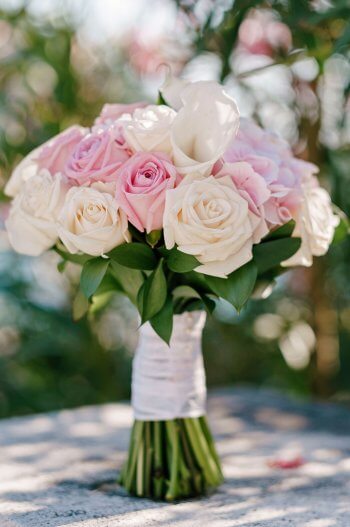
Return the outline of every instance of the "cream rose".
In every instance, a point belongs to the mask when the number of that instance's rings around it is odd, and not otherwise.
[[[5,223],[11,245],[17,252],[32,256],[38,256],[55,244],[58,238],[57,229],[57,218],[62,206],[67,189],[67,185],[60,173],[53,177],[47,169],[42,170],[22,183],[21,188],[12,203],[9,215]]]
[[[10,177],[5,186],[4,191],[6,195],[13,198],[21,191],[22,187],[27,180],[39,172],[38,166],[34,160],[37,156],[41,150],[41,147],[35,149],[20,161],[13,171]]]
[[[82,252],[94,256],[103,255],[115,247],[130,240],[127,217],[118,207],[112,194],[114,190],[110,184],[97,183],[89,187],[72,187],[68,192],[62,209],[58,219],[58,235],[70,253]]]
[[[198,173],[202,175],[208,175],[216,161],[221,157],[236,134],[239,126],[239,113],[235,101],[225,93],[224,89],[217,82],[203,81],[189,84],[183,88],[179,95],[183,104],[175,118],[171,130],[171,141],[174,163],[180,174]]]
[[[195,179],[188,175],[177,188],[167,191],[164,218],[164,235],[166,248],[170,249],[176,244],[179,250],[185,253],[194,255],[201,264],[195,271],[223,278],[252,259],[252,244],[260,242],[259,227],[261,219],[249,210],[248,203],[239,193],[232,180],[229,176],[218,178],[210,177],[203,179]]]
[[[135,151],[145,151],[162,152],[167,154],[171,154],[170,130],[176,114],[174,110],[167,106],[163,105],[150,105],[143,108],[138,108],[131,114],[126,114],[121,117],[119,121],[123,126],[125,139],[129,146]]]
[[[292,257],[280,264],[285,267],[301,265],[311,267],[313,260],[313,256],[320,256],[326,254],[334,236],[335,227],[339,224],[339,218],[333,213],[331,199],[327,191],[319,186],[318,180],[314,177],[310,177],[301,185],[302,195],[302,200],[296,218],[296,225],[292,236],[301,238],[301,247]]]

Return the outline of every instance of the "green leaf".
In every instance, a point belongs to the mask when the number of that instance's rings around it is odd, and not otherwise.
[[[98,257],[87,261],[84,265],[82,271],[80,281],[80,288],[84,295],[89,298],[93,295],[100,285],[105,275],[109,265],[109,260],[104,258]]]
[[[206,281],[215,294],[231,303],[235,307],[237,311],[240,311],[250,297],[252,292],[253,291],[257,276],[257,269],[255,264],[252,260],[232,273],[226,278],[219,278],[210,276],[206,276]]]
[[[78,321],[80,319],[85,316],[89,309],[90,304],[89,301],[79,288],[78,291],[73,301],[72,309],[73,315],[73,319],[74,321]]]
[[[285,224],[268,234],[262,241],[262,243],[269,240],[282,238],[291,237],[295,227],[295,222],[294,220],[290,220],[289,222]]]
[[[334,236],[332,242],[332,244],[337,244],[344,240],[350,232],[350,230],[349,223],[341,219],[341,220],[335,230]]]
[[[162,309],[155,315],[151,318],[150,322],[153,328],[158,335],[168,344],[169,344],[171,338],[173,326],[173,316],[174,314],[172,298],[169,295]]]
[[[67,252],[61,248],[56,246],[54,249],[65,261],[68,261],[79,265],[83,265],[88,261],[93,259],[95,257],[84,254],[72,254]]]
[[[100,295],[117,291],[123,291],[119,283],[109,271],[108,273],[106,273],[102,281],[97,289],[94,294],[94,297],[98,295]]]
[[[157,105],[164,105],[168,106],[160,91],[158,91],[158,96]]]
[[[286,260],[296,253],[301,244],[301,238],[282,238],[262,243],[253,247],[253,257],[258,269],[258,273],[261,274],[279,265],[282,261]]]
[[[208,285],[205,278],[207,276],[203,274],[196,271],[190,271],[190,272],[183,274],[181,278],[183,279],[184,284],[185,284],[191,287],[197,291],[200,291],[201,294],[206,293],[210,294],[212,291]]]
[[[181,285],[177,287],[171,292],[176,303],[177,312],[182,312],[187,309],[194,299],[197,303],[198,299],[202,303],[209,313],[212,313],[215,308],[215,301],[206,294],[201,291],[196,291],[193,287],[186,285]],[[203,305],[199,308],[203,309]]]
[[[65,269],[67,262],[66,260],[62,260],[57,264],[57,268],[60,273],[63,273]]]
[[[201,296],[201,298],[207,311],[208,311],[211,315],[215,309],[216,305],[215,300],[214,300],[207,295],[206,296],[205,294]]]
[[[161,310],[165,303],[167,296],[167,284],[163,269],[163,260],[160,261],[157,267],[147,278],[139,295],[138,301],[140,308],[140,312],[143,323],[149,320],[157,314]]]
[[[172,292],[172,295],[176,298],[201,298],[201,296],[195,289],[190,286],[184,285],[179,285],[181,286],[177,286]]]
[[[144,303],[144,294],[145,282],[143,282],[143,283],[139,289],[139,290],[137,294],[137,307],[139,311],[142,320],[143,307]]]
[[[144,282],[144,277],[142,272],[138,270],[128,268],[119,264],[112,260],[110,268],[110,272],[120,286],[121,290],[125,293],[134,305],[137,305],[137,297],[139,290]]]
[[[106,307],[110,302],[113,296],[112,292],[107,292],[99,294],[94,294],[92,298],[91,308],[90,306],[89,312],[94,315]]]
[[[157,259],[154,252],[148,245],[140,243],[125,243],[113,249],[108,255],[111,259],[124,266],[132,269],[147,270],[153,270],[157,264]]]
[[[179,273],[185,273],[191,271],[200,265],[200,262],[193,256],[182,252],[175,247],[169,251],[166,255],[166,262],[169,269],[174,272]]]
[[[339,218],[339,223],[335,229],[334,238],[333,236],[332,244],[337,244],[344,240],[350,233],[350,222],[349,220],[343,211],[337,207],[334,206],[335,211]]]

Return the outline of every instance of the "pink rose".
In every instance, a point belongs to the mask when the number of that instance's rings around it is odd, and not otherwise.
[[[248,119],[241,119],[240,129],[235,140],[233,140],[223,157],[225,162],[233,163],[244,162],[249,164],[257,174],[263,178],[270,193],[270,198],[264,203],[265,217],[270,227],[276,227],[285,223],[296,216],[300,200],[302,182],[318,171],[316,166],[299,159],[295,158],[288,144],[282,139],[276,135],[263,129]]]
[[[148,233],[153,230],[157,230],[163,228],[163,215],[164,211],[166,190],[174,188],[180,179],[174,166],[167,155],[163,153],[154,153],[138,152],[131,157],[118,171],[116,175],[116,200],[120,207],[126,214],[130,222],[141,232],[145,229]]]
[[[259,231],[260,239],[269,232],[265,219],[265,211],[264,204],[270,199],[271,193],[264,179],[258,174],[254,170],[250,164],[245,162],[238,162],[236,163],[224,163],[219,171],[214,175],[217,177],[230,176],[235,186],[242,198],[244,198],[248,203],[249,210],[260,218]]]
[[[214,174],[218,177],[229,175],[240,193],[248,202],[249,209],[257,215],[261,215],[261,206],[270,198],[271,194],[264,179],[259,174],[255,172],[253,168],[249,163],[243,162],[239,162],[235,163],[225,163],[217,174]]]
[[[124,114],[133,114],[134,110],[138,108],[144,107],[148,104],[145,102],[136,102],[138,103],[126,104],[105,104],[102,109],[100,115],[96,119],[94,123],[95,126],[107,125],[111,124]]]
[[[71,154],[76,146],[88,132],[89,129],[74,125],[64,131],[51,139],[38,149],[37,156],[32,159],[38,165],[39,169],[47,169],[52,175],[63,171],[68,158]]]
[[[66,163],[65,172],[68,177],[74,180],[77,185],[84,185],[96,181],[108,182],[114,180],[117,169],[126,161],[129,159],[129,153],[120,145],[118,131],[113,128],[92,132],[81,140],[76,146]]]

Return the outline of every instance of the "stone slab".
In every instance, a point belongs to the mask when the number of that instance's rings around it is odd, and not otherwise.
[[[346,407],[328,404],[304,403],[292,400],[276,392],[241,388],[211,393],[209,400],[209,416],[223,464],[226,481],[217,493],[207,498],[175,504],[165,504],[129,497],[114,483],[125,456],[132,416],[129,404],[113,404],[82,408],[0,421],[0,527],[137,527],[160,526],[189,527],[350,527],[350,411]],[[284,460],[300,455],[305,461],[300,467],[292,469],[272,468],[271,461]]]

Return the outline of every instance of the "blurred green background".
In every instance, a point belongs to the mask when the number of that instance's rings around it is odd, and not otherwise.
[[[163,77],[161,63],[170,64],[174,72],[192,80],[219,79],[236,99],[243,115],[253,116],[263,125],[278,132],[290,142],[296,154],[320,165],[323,184],[329,189],[336,204],[350,215],[350,62],[350,2],[346,0],[220,1],[124,0],[45,0],[0,0],[0,187],[4,184],[16,163],[33,148],[72,123],[90,124],[104,102],[128,102],[141,99],[154,100]],[[49,254],[37,259],[21,257],[10,251],[2,224],[9,204],[1,194],[0,218],[0,417],[121,399],[129,396],[132,353],[136,345],[136,318],[133,309],[124,298],[116,295],[111,306],[90,319],[76,323],[72,322],[71,303],[79,272],[73,265],[64,276],[57,271],[55,255]],[[267,299],[251,301],[241,316],[231,317],[223,305],[206,326],[204,346],[209,386],[243,383],[277,387],[296,394],[350,401],[350,244],[348,240],[332,248],[328,256],[317,260],[313,268],[296,270],[285,275]]]

